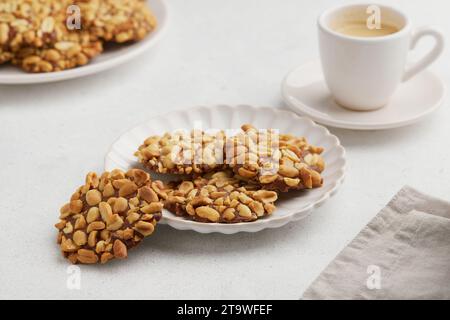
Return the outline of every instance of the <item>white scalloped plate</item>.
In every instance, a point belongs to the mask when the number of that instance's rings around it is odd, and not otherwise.
[[[2,65],[0,68],[0,84],[27,84],[46,83],[67,80],[86,76],[98,73],[120,65],[133,59],[147,50],[151,48],[156,49],[155,47],[163,34],[167,26],[168,15],[165,0],[147,0],[149,5],[156,17],[158,22],[157,28],[147,37],[139,42],[128,45],[121,45],[110,48],[94,59],[87,65],[67,70],[48,73],[39,73],[33,74],[27,73],[16,67],[8,65]]]
[[[321,188],[305,191],[298,191],[282,194],[276,203],[277,209],[271,216],[249,223],[228,224],[208,223],[201,223],[178,217],[166,210],[163,211],[163,218],[161,222],[181,230],[192,230],[202,233],[217,232],[227,234],[231,234],[239,232],[255,232],[268,228],[274,228],[282,226],[291,221],[302,219],[323,203],[338,190],[344,179],[345,163],[345,151],[338,139],[325,128],[306,118],[300,117],[292,112],[275,108],[259,107],[244,105],[234,106],[219,105],[211,107],[197,107],[178,111],[155,117],[123,134],[111,147],[105,158],[105,170],[110,171],[116,168],[127,170],[133,167],[140,167],[133,154],[144,140],[149,136],[179,129],[191,129],[201,124],[201,129],[238,129],[243,123],[250,123],[259,128],[270,128],[279,129],[279,133],[288,133],[306,137],[311,144],[321,146],[325,148],[323,155],[327,166],[323,174],[324,184]],[[160,179],[160,175],[151,174],[155,178]]]

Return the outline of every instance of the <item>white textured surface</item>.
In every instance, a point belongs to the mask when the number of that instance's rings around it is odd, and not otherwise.
[[[376,132],[359,132],[331,129],[341,140],[347,152],[348,167],[346,180],[337,195],[308,218],[277,229],[251,234],[224,235],[218,234],[204,235],[189,231],[180,232],[164,225],[123,263],[112,263],[104,267],[82,267],[82,290],[66,289],[67,263],[60,256],[54,240],[56,235],[54,226],[59,207],[82,181],[86,171],[103,169],[103,158],[111,143],[122,133],[152,116],[188,106],[223,103],[282,106],[279,90],[282,78],[294,67],[317,57],[315,18],[321,11],[334,4],[348,1],[252,0],[169,0],[171,24],[156,57],[142,57],[117,69],[88,78],[61,83],[23,87],[0,86],[0,298],[299,298],[308,285],[333,258],[404,184],[408,184],[433,195],[450,199],[450,154],[448,138],[450,134],[450,109],[447,100],[442,108],[424,122],[406,128]],[[448,32],[450,2],[443,0],[390,0],[409,12],[416,25],[435,23]],[[449,50],[432,68],[450,84]]]
[[[122,135],[111,147],[105,158],[105,171],[111,171],[117,168],[125,171],[140,166],[137,158],[133,155],[146,138],[155,135],[182,130],[189,133],[193,128],[205,130],[238,130],[242,124],[251,123],[257,128],[276,128],[280,133],[287,133],[302,137],[307,137],[310,144],[323,147],[325,150],[322,155],[326,164],[326,169],[322,174],[324,181],[323,187],[311,190],[285,193],[276,203],[277,209],[272,215],[250,223],[223,224],[217,223],[203,223],[189,220],[175,215],[167,210],[163,209],[163,217],[160,223],[167,224],[179,230],[194,230],[201,233],[217,232],[227,234],[233,234],[239,232],[257,232],[267,228],[278,228],[292,221],[296,221],[306,217],[316,208],[320,206],[337,192],[344,179],[345,165],[345,150],[340,144],[338,138],[330,134],[325,127],[317,125],[309,119],[300,117],[291,111],[275,108],[244,105],[231,106],[226,105],[202,106],[174,112],[151,118]]]

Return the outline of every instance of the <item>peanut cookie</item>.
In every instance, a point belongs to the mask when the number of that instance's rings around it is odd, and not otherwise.
[[[64,70],[84,65],[103,51],[103,46],[101,42],[92,38],[90,34],[86,32],[74,32],[71,31],[60,37],[60,41],[55,42],[54,44],[48,45],[42,48],[30,47],[25,47],[17,51],[15,55],[12,59],[12,63],[20,67],[27,72],[51,72]]]
[[[303,156],[305,163],[309,165],[313,169],[320,173],[325,169],[325,164],[324,160],[321,155],[324,150],[322,147],[319,147],[308,144],[308,143],[305,137],[297,137],[292,135],[286,134],[279,134],[279,147],[281,150],[286,149],[290,150],[297,154],[301,154]]]
[[[198,222],[213,223],[228,223],[251,222],[268,215],[272,214],[275,209],[274,203],[278,197],[277,193],[273,191],[263,190],[255,190],[252,185],[245,186],[229,172],[225,171],[221,171],[197,178],[192,181],[187,180],[175,184],[173,191],[168,193],[168,197],[165,203],[166,208],[177,215],[187,217]]]
[[[201,174],[216,170],[223,169],[225,134],[222,130],[214,134],[209,134],[199,130],[193,130],[189,133],[182,131],[171,133],[167,133],[162,136],[152,136],[146,139],[135,154],[143,165],[149,169],[161,173],[186,174]]]
[[[72,2],[68,0],[23,0],[19,1],[13,1],[0,7],[0,43],[1,47],[0,62],[10,61],[14,64],[29,72],[47,72],[63,70],[83,65],[102,51],[102,43],[94,36],[84,30],[68,30],[66,22],[68,16],[67,9]]]
[[[65,204],[60,211],[60,222],[55,225],[58,230],[58,243],[64,256],[74,263],[93,264],[98,262],[105,263],[114,258],[122,259],[127,257],[128,250],[136,246],[146,237],[152,234],[156,224],[161,217],[162,204],[161,199],[166,196],[163,191],[164,187],[160,181],[151,181],[149,174],[139,169],[132,169],[125,173],[119,170],[103,173],[100,178],[94,173],[88,173],[85,184],[78,188],[71,198],[69,203]]]
[[[324,168],[324,163],[323,159],[320,155],[322,149],[308,144],[304,138],[298,138],[288,135],[279,135],[273,130],[258,130],[250,125],[242,125],[242,132],[232,137],[227,141],[226,146],[227,164],[233,169],[235,173],[244,178],[254,182],[260,183],[263,189],[284,192],[291,190],[309,189],[322,186],[323,180],[320,173]]]
[[[107,41],[122,43],[142,40],[148,34],[155,29],[157,22],[155,17],[145,1],[139,0],[78,0],[73,2],[80,7],[83,19],[82,19],[84,27],[89,30],[90,34]]]
[[[69,0],[14,0],[0,3],[0,63],[6,62],[12,59],[15,52],[24,47],[40,48],[47,44],[51,44],[57,42],[59,37],[62,37],[65,32],[65,26],[66,10]]]

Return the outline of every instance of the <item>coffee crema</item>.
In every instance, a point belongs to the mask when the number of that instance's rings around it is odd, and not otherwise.
[[[371,29],[368,27],[366,21],[349,21],[338,26],[334,28],[335,31],[342,34],[350,36],[359,37],[380,37],[385,36],[396,33],[400,30],[395,26],[387,24],[382,24],[378,30],[377,28]]]

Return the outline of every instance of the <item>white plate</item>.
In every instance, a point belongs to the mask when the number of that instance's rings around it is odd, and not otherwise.
[[[314,190],[290,192],[282,195],[276,203],[277,209],[271,216],[249,223],[228,224],[206,223],[201,223],[184,219],[164,210],[161,222],[181,230],[192,230],[202,233],[218,232],[228,234],[239,232],[255,232],[267,228],[274,228],[282,226],[291,221],[306,217],[312,210],[320,205],[336,192],[344,179],[345,157],[345,152],[337,137],[331,135],[327,129],[314,123],[309,119],[300,117],[290,111],[273,108],[255,107],[243,105],[233,107],[224,105],[210,107],[198,107],[174,112],[164,115],[155,117],[123,134],[111,147],[105,158],[105,170],[110,171],[116,168],[124,170],[134,167],[140,167],[133,155],[135,151],[148,136],[181,129],[189,130],[193,128],[210,129],[238,129],[243,123],[251,123],[260,128],[271,128],[278,129],[282,133],[288,133],[307,137],[310,143],[324,147],[325,151],[323,155],[327,166],[323,173],[324,183],[323,187]]]
[[[163,0],[147,0],[151,8],[157,19],[158,23],[157,28],[148,36],[143,40],[134,44],[115,46],[114,49],[108,49],[94,59],[87,65],[67,70],[57,72],[33,74],[27,73],[16,67],[8,65],[4,65],[0,66],[0,84],[30,84],[54,82],[76,78],[94,74],[120,65],[138,56],[148,49],[153,48],[161,37],[167,25],[167,8]]]
[[[378,110],[365,112],[351,111],[343,108],[335,103],[324,81],[320,62],[314,61],[301,66],[290,72],[284,80],[282,86],[282,95],[284,100],[291,109],[301,115],[305,115],[318,122],[329,126],[341,128],[361,130],[376,130],[387,129],[404,126],[417,122],[434,111],[441,105],[445,95],[445,87],[442,81],[435,74],[428,70],[421,73],[409,81],[400,85],[389,104],[383,108]]]

